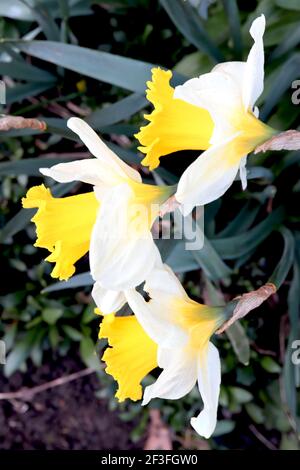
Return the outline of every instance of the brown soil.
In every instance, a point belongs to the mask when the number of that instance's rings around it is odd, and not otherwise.
[[[134,445],[130,440],[130,435],[133,425],[120,421],[116,413],[110,411],[105,400],[96,398],[95,393],[99,388],[99,379],[93,374],[37,394],[30,402],[0,400],[0,449],[81,450],[130,449],[135,447],[142,448],[139,444]],[[25,374],[16,373],[8,380],[0,375],[0,392],[17,390],[23,387],[32,387],[80,370],[79,362],[69,358],[60,359],[57,362],[43,365],[37,370],[33,368]]]

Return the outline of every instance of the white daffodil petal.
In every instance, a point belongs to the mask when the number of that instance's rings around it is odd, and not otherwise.
[[[214,128],[210,143],[215,144],[231,136],[236,130],[234,124],[234,120],[237,113],[241,108],[242,104],[242,100],[240,86],[236,84],[236,79],[232,78],[231,74],[224,73],[221,68],[219,70],[204,74],[197,78],[189,80],[184,84],[175,88],[174,97],[182,100],[199,107],[206,109],[210,114],[214,122]]]
[[[142,295],[138,293],[135,289],[125,290],[125,295],[128,303],[141,325],[151,339],[162,347],[167,348],[174,347],[174,345],[179,348],[184,347],[188,340],[188,332],[171,320],[174,313],[170,300],[170,296],[166,296],[160,295],[158,299],[146,302]]]
[[[90,247],[90,263],[91,273],[94,279],[100,282],[103,287],[115,290],[124,290],[140,285],[153,268],[156,261],[160,259],[159,252],[155,244],[145,218],[147,214],[143,207],[136,206],[141,211],[141,215],[134,218],[135,209],[133,193],[129,185],[123,184],[111,189],[102,199],[100,209],[92,233]]]
[[[256,106],[254,106],[253,113],[256,118],[259,118],[259,108]]]
[[[125,294],[121,291],[116,291],[110,290],[103,288],[99,282],[95,282],[92,291],[92,296],[97,306],[104,315],[116,312],[122,308],[126,302]]]
[[[247,187],[247,167],[246,169],[247,161],[247,156],[243,156],[240,162],[240,166],[239,170],[240,172],[240,176],[242,187],[242,188],[244,191]]]
[[[175,348],[173,349],[164,349],[160,354],[161,360],[165,367],[154,384],[146,387],[144,393],[143,401],[142,405],[146,405],[150,400],[154,398],[171,399],[175,400],[181,398],[191,391],[195,384],[197,379],[197,362],[195,356],[189,351]]]
[[[162,290],[164,294],[168,294],[172,296],[176,296],[185,299],[189,298],[188,297],[181,283],[175,274],[167,264],[161,264],[161,263],[157,266],[155,266],[146,279],[144,290],[148,293],[151,298],[155,297],[159,297]]]
[[[198,384],[204,407],[198,416],[191,419],[191,424],[198,434],[206,438],[209,438],[213,432],[215,428],[217,420],[217,412],[221,378],[221,367],[219,354],[217,349],[210,341],[207,351],[201,355],[198,364]]]
[[[266,23],[265,16],[262,15],[254,20],[250,29],[250,33],[254,41],[254,42],[247,59],[243,83],[243,101],[245,109],[252,111],[255,103],[263,91],[264,87],[264,50],[263,37]]]
[[[75,133],[76,133],[92,154],[102,162],[103,166],[103,171],[107,171],[109,173],[114,173],[122,178],[130,178],[137,182],[141,182],[141,177],[139,173],[124,162],[104,143],[96,133],[86,122],[79,118],[69,118],[67,123],[68,127]]]
[[[225,74],[231,77],[236,86],[239,91],[241,95],[242,93],[243,87],[243,83],[245,72],[246,64],[245,62],[237,61],[234,61],[230,62],[226,62],[218,64],[212,69],[212,72],[216,72]]]
[[[39,170],[43,175],[48,176],[52,178],[56,181],[60,183],[66,183],[74,181],[81,181],[88,184],[95,185],[103,185],[102,170],[102,166],[99,160],[94,158],[92,159],[87,159],[74,161],[55,165],[50,168],[40,168]]]
[[[238,135],[235,135],[220,144],[216,144],[200,155],[185,171],[180,179],[175,196],[176,199],[181,205],[180,209],[184,215],[188,215],[195,206],[203,206],[217,199],[223,195],[232,184],[236,176],[240,166],[240,159],[244,155],[238,155],[235,144],[235,140]]]

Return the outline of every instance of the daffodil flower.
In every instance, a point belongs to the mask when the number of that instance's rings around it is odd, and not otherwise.
[[[253,22],[250,32],[254,42],[246,62],[228,62],[219,64],[210,72],[188,81],[174,89],[168,84],[172,74],[158,69],[153,70],[153,81],[148,84],[149,89],[147,96],[156,108],[148,118],[151,124],[141,129],[137,137],[143,146],[139,149],[147,155],[142,163],[153,169],[158,166],[160,157],[177,150],[190,149],[205,150],[185,171],[180,179],[175,197],[181,205],[182,212],[186,215],[197,205],[204,205],[222,196],[234,181],[239,169],[243,188],[247,185],[246,172],[246,156],[259,145],[271,138],[276,132],[258,119],[258,110],[254,105],[264,89],[264,57],[263,36],[265,28],[265,18],[263,14]]]
[[[102,357],[107,366],[105,371],[114,377],[118,384],[118,389],[116,393],[116,397],[121,402],[128,398],[134,401],[142,399],[142,388],[141,383],[145,376],[157,367],[157,345],[146,333],[134,315],[126,316],[117,316],[113,313],[103,317],[99,332],[99,339],[107,338],[109,346],[106,349]],[[97,308],[94,312],[101,314]]]
[[[93,185],[93,192],[64,198],[53,198],[49,190],[42,185],[30,189],[23,201],[23,206],[28,208],[37,207],[38,211],[33,220],[37,227],[37,246],[47,248],[51,253],[47,260],[56,263],[51,275],[65,280],[75,272],[74,263],[89,250],[91,274],[96,282],[93,289],[93,296],[98,306],[106,313],[119,308],[126,301],[121,291],[138,285],[144,281],[156,262],[160,261],[160,255],[151,234],[151,227],[160,210],[160,205],[164,203],[174,191],[174,187],[158,186],[143,184],[139,173],[124,162],[106,146],[88,124],[78,118],[70,118],[67,126],[76,133],[96,158],[85,159],[56,165],[49,169],[41,168],[41,173],[63,183],[78,181]]]
[[[152,398],[179,399],[191,391],[197,382],[204,406],[199,416],[192,418],[191,423],[195,430],[201,435],[208,438],[215,428],[220,384],[220,361],[217,349],[209,340],[212,335],[226,319],[223,307],[209,307],[198,303],[189,298],[176,276],[166,265],[153,270],[146,281],[144,288],[151,298],[148,302],[135,290],[130,289],[125,292],[127,300],[135,315],[130,317],[114,317],[111,324],[106,317],[100,328],[100,338],[107,338],[110,346],[105,352],[103,358],[107,364],[107,370],[118,382],[119,388],[117,395],[120,399],[130,398],[135,400],[141,398],[141,380],[157,365],[163,370],[155,382],[145,388],[143,400],[145,406]]]
[[[61,198],[53,197],[49,188],[45,188],[44,184],[30,188],[22,202],[24,208],[38,208],[37,212],[31,220],[35,223],[36,229],[37,239],[34,246],[47,249],[51,254],[45,260],[55,263],[51,276],[62,280],[66,280],[74,274],[76,261],[82,257],[88,252],[92,229],[95,222],[99,204],[93,191],[83,194]]]

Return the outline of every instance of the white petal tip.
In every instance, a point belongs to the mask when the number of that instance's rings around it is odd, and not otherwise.
[[[213,432],[215,427],[212,430],[211,427],[205,421],[205,419],[202,420],[199,415],[198,417],[192,417],[190,421],[190,423],[193,428],[198,434],[206,439],[210,438]]]
[[[247,179],[246,181],[242,181],[242,190],[245,191],[247,187]]]
[[[51,174],[51,169],[47,168],[39,168],[39,172],[45,176],[50,176]]]
[[[72,131],[75,126],[76,128],[79,123],[79,125],[83,122],[85,122],[81,119],[76,117],[73,117],[69,118],[67,122],[67,125]]]
[[[146,406],[150,401],[150,398],[146,399],[147,398],[143,398],[143,400],[141,404],[142,406]]]
[[[253,39],[256,39],[263,36],[265,29],[266,24],[266,20],[264,14],[262,14],[262,15],[255,19],[252,24],[250,28],[250,33]]]

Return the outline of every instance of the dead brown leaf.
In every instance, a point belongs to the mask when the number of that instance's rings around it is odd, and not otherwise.
[[[270,139],[257,147],[254,152],[256,154],[260,152],[265,152],[270,150],[274,150],[278,151],[283,150],[300,150],[300,132],[295,130],[288,130],[288,131],[280,133],[274,136]]]
[[[238,320],[246,316],[250,312],[254,309],[258,307],[266,300],[272,295],[276,293],[276,286],[271,283],[267,283],[258,289],[254,291],[244,294],[236,299],[238,302],[233,311],[232,315],[216,332],[216,334],[221,334],[226,330],[234,323]]]
[[[39,121],[38,119],[24,118],[20,116],[7,116],[0,118],[0,131],[7,131],[13,129],[23,129],[30,128],[36,130],[45,131],[47,127],[45,122],[43,121]]]

